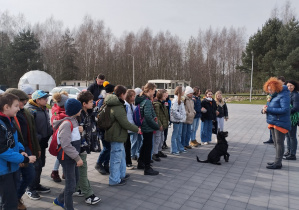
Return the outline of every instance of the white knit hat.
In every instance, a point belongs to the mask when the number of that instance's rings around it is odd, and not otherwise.
[[[189,86],[187,86],[185,91],[185,95],[191,94],[194,93],[193,89]]]
[[[142,91],[143,90],[139,88],[135,88],[134,90],[136,95],[139,95]]]

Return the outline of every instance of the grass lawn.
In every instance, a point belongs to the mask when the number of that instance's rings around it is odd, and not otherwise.
[[[250,100],[244,100],[242,101],[234,101],[228,102],[226,103],[239,104],[251,104],[262,105],[266,105],[267,101],[265,100],[252,100],[250,103]]]

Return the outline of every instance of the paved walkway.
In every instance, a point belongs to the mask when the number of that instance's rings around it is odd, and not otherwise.
[[[89,172],[89,178],[95,194],[103,199],[100,203],[94,206],[85,205],[84,198],[74,197],[74,205],[75,209],[100,209],[105,210],[114,209],[121,210],[125,209],[130,210],[137,209],[144,210],[148,209],[171,210],[175,209],[190,210],[207,209],[211,210],[226,209],[231,210],[238,209],[299,209],[299,161],[283,161],[283,170],[269,170],[265,168],[267,162],[274,160],[275,152],[273,145],[265,145],[261,143],[269,138],[269,132],[266,127],[265,116],[260,114],[261,105],[238,105],[228,104],[230,119],[225,124],[225,130],[229,131],[228,140],[229,144],[230,162],[226,163],[222,160],[222,166],[196,162],[195,155],[199,155],[200,159],[205,159],[207,155],[214,145],[201,146],[191,150],[180,156],[169,155],[167,159],[154,163],[154,168],[160,171],[160,176],[144,176],[142,170],[131,170],[127,171],[131,176],[125,186],[108,187],[108,176],[101,176],[94,168],[99,153],[92,153],[88,158]],[[55,159],[52,155],[48,155],[46,166],[43,171],[41,184],[51,187],[51,193],[42,195],[42,199],[38,201],[33,201],[24,196],[25,203],[29,209],[62,209],[51,204],[63,186],[64,181],[60,184],[55,183],[49,178]],[[172,130],[170,129],[168,140],[169,146]]]

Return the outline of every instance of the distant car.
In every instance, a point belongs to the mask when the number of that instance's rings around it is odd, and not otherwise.
[[[77,95],[82,91],[87,90],[87,87],[83,87],[69,86],[58,86],[60,87],[56,87],[52,89],[49,93],[51,96],[48,97],[48,105],[49,103],[52,107],[54,104],[54,102],[52,97],[53,95],[54,94],[58,92],[59,93],[63,91],[66,91],[68,93],[68,97],[71,98],[77,98]]]

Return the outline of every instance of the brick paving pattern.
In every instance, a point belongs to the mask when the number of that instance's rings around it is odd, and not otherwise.
[[[228,141],[229,145],[230,160],[227,164],[222,158],[220,166],[196,162],[195,156],[197,155],[204,160],[215,144],[202,146],[188,150],[188,153],[177,156],[170,155],[168,149],[165,153],[169,156],[160,162],[154,162],[153,167],[161,173],[157,176],[144,176],[142,170],[126,170],[131,176],[125,186],[109,187],[108,182],[108,176],[101,175],[94,169],[99,153],[93,153],[88,156],[88,176],[95,194],[103,200],[94,206],[85,205],[84,197],[74,197],[74,209],[131,210],[144,210],[148,209],[171,210],[177,209],[186,210],[193,210],[204,209],[213,210],[224,209],[231,210],[250,209],[254,210],[265,209],[299,209],[299,173],[298,161],[283,161],[283,168],[279,170],[272,170],[266,169],[266,163],[274,160],[275,154],[274,146],[262,144],[269,138],[269,132],[265,119],[265,115],[260,114],[261,105],[242,105],[228,104],[229,114],[230,119],[225,124],[225,130],[229,131]],[[33,201],[23,196],[27,209],[62,209],[56,206],[51,203],[59,193],[64,184],[64,180],[60,183],[55,183],[49,178],[56,158],[48,154],[46,166],[43,170],[41,183],[51,188],[51,192],[47,194],[41,194],[42,198],[37,201]],[[169,128],[168,144],[169,146],[172,130]],[[200,140],[200,127],[196,138]],[[138,162],[132,161],[135,166]],[[60,176],[62,171],[60,167]]]

